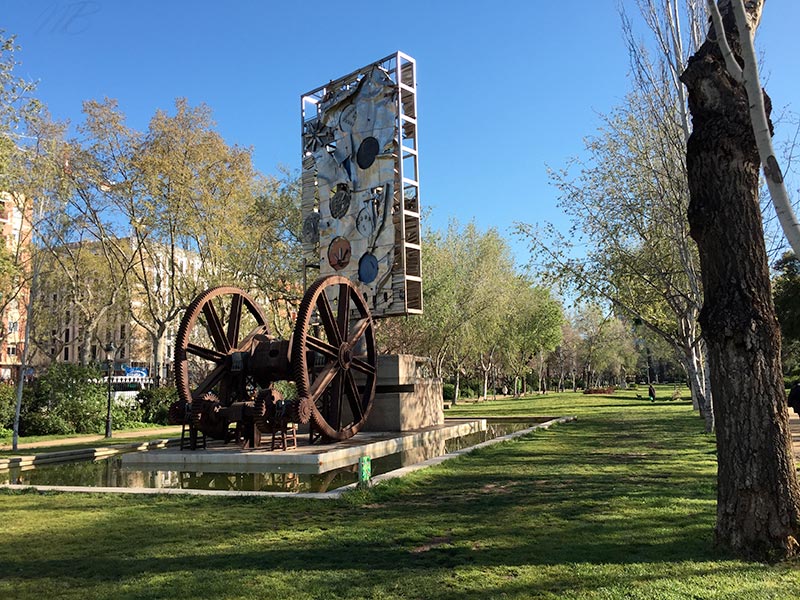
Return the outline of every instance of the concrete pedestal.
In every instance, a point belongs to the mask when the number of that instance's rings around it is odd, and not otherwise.
[[[373,408],[362,431],[409,431],[444,424],[442,385],[442,381],[429,376],[430,363],[428,359],[407,355],[379,355],[377,362],[377,385]]]

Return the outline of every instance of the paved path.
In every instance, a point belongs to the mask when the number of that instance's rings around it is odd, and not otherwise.
[[[88,444],[107,439],[102,435],[85,435],[76,437],[42,441],[36,442],[21,442],[17,445],[19,449],[28,449],[54,447]],[[179,436],[181,432],[181,426],[165,426],[119,432],[113,432],[111,441],[115,440],[147,437],[159,435],[166,437],[172,437]],[[5,452],[11,451],[12,444],[9,443],[5,444],[0,444],[0,451]],[[798,421],[798,427],[800,432],[800,421]]]

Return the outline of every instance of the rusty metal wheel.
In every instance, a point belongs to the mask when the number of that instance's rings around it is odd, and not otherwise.
[[[189,402],[213,391],[223,406],[230,406],[234,401],[247,401],[254,386],[243,363],[258,340],[269,334],[265,315],[253,299],[244,291],[234,287],[217,287],[200,294],[188,307],[180,324],[175,345],[175,377],[178,394],[182,402]]]
[[[318,279],[310,286],[301,302],[292,340],[291,365],[301,406],[311,411],[312,426],[328,440],[345,440],[356,434],[363,425],[371,409],[375,393],[377,373],[374,327],[370,312],[366,302],[350,280],[341,276],[334,275]]]

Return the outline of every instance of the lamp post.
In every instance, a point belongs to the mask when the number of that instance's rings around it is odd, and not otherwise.
[[[115,358],[116,347],[113,342],[109,342],[104,349],[106,353],[107,365],[107,406],[106,425],[105,438],[112,438],[112,378],[114,358]]]

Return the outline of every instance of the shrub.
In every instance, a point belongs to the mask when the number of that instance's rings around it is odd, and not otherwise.
[[[178,400],[177,391],[175,387],[168,386],[166,387],[159,387],[143,390],[136,397],[141,410],[140,420],[148,423],[168,425],[168,410],[171,404]]]
[[[274,389],[282,393],[285,400],[289,401],[297,399],[297,391],[295,382],[283,381],[278,381],[273,384]]]
[[[450,383],[443,383],[443,400],[455,400],[455,385]]]
[[[469,387],[464,387],[459,390],[459,394],[461,398],[470,399],[475,397],[474,394],[473,390]]]
[[[11,384],[4,383],[0,385],[0,429],[13,429],[13,423],[16,406],[16,386]]]
[[[121,403],[113,402],[112,405],[112,427],[115,429],[129,429],[142,427],[147,425],[143,421],[143,411],[137,402]]]
[[[26,435],[70,434],[75,433],[100,433],[105,430],[106,398],[105,386],[96,382],[101,376],[97,369],[66,363],[54,363],[47,370],[45,374],[36,381],[32,389],[24,400],[20,426],[20,430]]]

